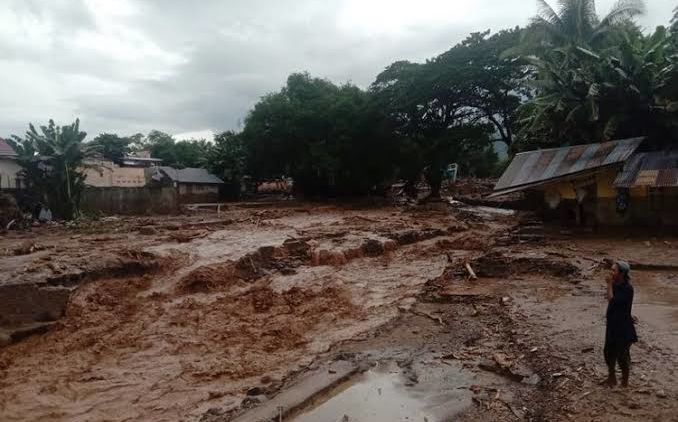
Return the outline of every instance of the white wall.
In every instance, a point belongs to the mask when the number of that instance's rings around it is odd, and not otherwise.
[[[21,171],[21,167],[17,163],[16,161],[11,159],[5,158],[0,158],[0,189],[17,189],[16,180],[20,176],[17,174]]]

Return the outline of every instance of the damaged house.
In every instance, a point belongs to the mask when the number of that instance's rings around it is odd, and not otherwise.
[[[633,224],[678,226],[678,152],[637,152],[644,138],[635,138],[609,142],[532,151],[517,154],[498,182],[491,197],[496,197],[515,192],[525,192],[529,200],[539,208],[546,220],[559,220],[564,224],[574,224],[591,226]]]

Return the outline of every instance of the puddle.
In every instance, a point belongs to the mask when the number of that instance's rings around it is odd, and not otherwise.
[[[437,420],[434,415],[427,410],[428,404],[421,398],[417,397],[417,393],[411,388],[406,387],[404,378],[398,373],[381,373],[368,371],[340,389],[334,396],[323,402],[317,404],[292,420],[296,422],[332,422],[343,421],[357,422],[426,421],[432,422]]]
[[[662,273],[649,273],[640,271],[636,271],[633,275],[632,282],[637,293],[636,303],[642,303],[654,305],[667,305],[674,306],[678,305],[678,287],[675,283],[678,279],[678,275]]]
[[[632,282],[634,286],[635,295],[633,307],[633,314],[639,318],[642,324],[650,325],[658,333],[663,336],[665,342],[678,354],[678,287],[675,283],[678,279],[678,275],[674,274],[635,271],[632,276]],[[642,338],[642,325],[640,334]]]
[[[415,363],[412,368],[417,373],[418,383],[412,385],[407,376],[394,363],[386,367],[377,367],[354,378],[314,401],[307,407],[294,414],[289,420],[297,422],[387,422],[405,421],[410,422],[433,422],[449,420],[473,404],[468,387],[472,382],[469,374],[453,361],[448,365],[436,365]]]

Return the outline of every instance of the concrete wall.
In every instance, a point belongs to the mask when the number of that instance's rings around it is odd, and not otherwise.
[[[618,168],[610,168],[595,174],[595,194],[591,197],[587,197],[582,207],[578,204],[573,183],[569,180],[546,185],[543,189],[545,199],[555,196],[560,197],[560,205],[555,209],[550,209],[547,203],[544,203],[543,214],[547,220],[558,221],[566,225],[576,224],[578,214],[583,223],[590,226],[601,225],[678,226],[678,188],[662,188],[636,187],[629,189],[629,206],[625,213],[618,213],[616,200],[619,191],[613,186],[618,173]]]
[[[0,158],[0,190],[5,189],[17,189],[17,178],[19,178],[19,173],[21,170],[21,168],[15,160],[6,158]]]
[[[145,173],[143,168],[121,167],[110,161],[99,161],[90,163],[97,168],[89,168],[85,169],[86,178],[85,182],[87,186],[100,187],[142,187],[146,185]]]
[[[179,203],[177,191],[174,187],[143,187],[133,188],[111,187],[88,187],[83,191],[82,208],[85,212],[111,214],[137,215],[160,214],[173,214],[179,211]]]

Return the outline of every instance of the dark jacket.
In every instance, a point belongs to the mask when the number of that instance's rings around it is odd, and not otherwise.
[[[611,342],[624,344],[636,342],[638,341],[631,312],[632,308],[634,292],[632,285],[627,281],[613,283],[613,298],[609,302],[606,315],[607,320],[606,335],[606,340]]]

